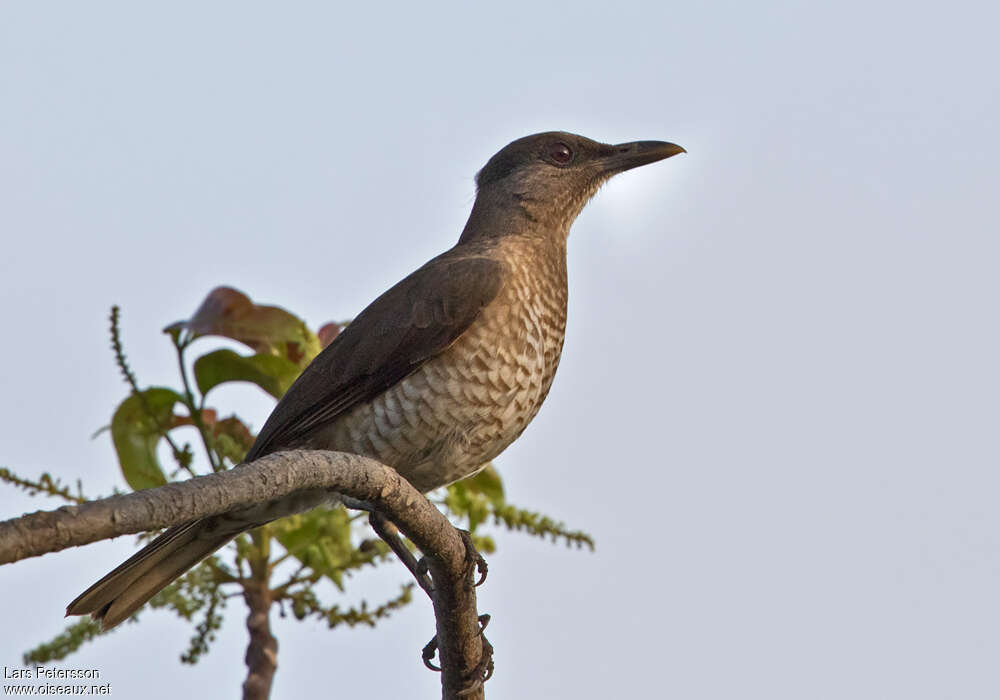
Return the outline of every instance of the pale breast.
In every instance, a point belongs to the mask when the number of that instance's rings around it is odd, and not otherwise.
[[[539,260],[529,244],[504,256],[509,268],[499,295],[465,333],[446,350],[370,402],[354,408],[324,430],[318,441],[328,448],[366,454],[392,466],[418,488],[425,492],[472,474],[512,443],[537,413],[553,381],[562,348],[566,315],[565,259]]]

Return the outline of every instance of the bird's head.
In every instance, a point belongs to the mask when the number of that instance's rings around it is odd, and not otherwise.
[[[685,152],[683,148],[671,143],[656,141],[641,141],[612,145],[600,143],[581,136],[564,132],[545,132],[521,138],[510,143],[493,156],[477,175],[477,201],[462,240],[483,236],[505,235],[506,221],[521,231],[527,222],[552,232],[568,233],[569,228],[584,206],[604,182],[615,174]]]

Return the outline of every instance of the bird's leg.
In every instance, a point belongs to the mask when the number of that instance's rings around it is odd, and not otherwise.
[[[425,563],[422,558],[418,561],[403,542],[395,525],[375,510],[369,512],[369,522],[376,533],[385,542],[412,574],[420,586],[429,596],[433,595],[434,586]]]
[[[386,543],[413,575],[418,583],[430,596],[433,592],[433,583],[428,573],[428,568],[423,557],[418,560],[403,542],[395,525],[378,512],[374,504],[369,502],[355,499],[340,494],[339,498],[346,507],[350,509],[364,511],[369,513],[369,522],[376,534]]]
[[[398,528],[376,510],[373,504],[342,496],[341,499],[345,506],[351,509],[367,511],[369,515],[369,522],[376,533],[386,543],[413,575],[420,586],[431,596],[433,592],[433,583],[429,575],[428,565],[424,557],[416,558],[400,539]],[[468,531],[461,529],[457,530],[463,542],[467,564],[465,575],[470,578],[475,570],[480,576],[474,585],[478,587],[486,581],[488,566],[486,561],[476,548]]]

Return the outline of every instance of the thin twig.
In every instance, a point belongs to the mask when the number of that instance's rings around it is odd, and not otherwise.
[[[179,466],[184,469],[192,476],[198,476],[183,457],[184,453],[172,438],[169,433],[168,427],[163,425],[150,407],[144,392],[140,390],[136,376],[129,366],[124,351],[120,335],[120,307],[112,305],[110,318],[112,346],[116,362],[125,380],[129,385],[133,395],[137,396],[147,417],[154,423],[158,431],[171,447],[173,455]]]
[[[222,470],[221,461],[213,448],[204,423],[202,409],[196,405],[194,395],[192,391],[184,360],[184,351],[189,343],[180,341],[175,335],[171,334],[171,338],[177,352],[178,365],[184,389],[184,401],[192,421],[199,433],[211,468],[214,473]]]

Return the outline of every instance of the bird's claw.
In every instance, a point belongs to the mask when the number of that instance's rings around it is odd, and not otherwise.
[[[438,642],[436,634],[422,649],[422,659],[425,666],[432,671],[441,672],[442,669],[433,663],[433,659],[438,649]]]
[[[494,648],[485,636],[484,632],[491,619],[490,614],[483,614],[478,617],[480,628],[479,635],[482,641],[482,652],[480,661],[473,671],[480,680],[480,684],[486,682],[492,677],[495,667],[493,659]]]
[[[488,566],[484,557],[479,553],[472,540],[471,534],[465,530],[459,530],[465,549],[466,560],[467,564],[465,572],[466,578],[471,578],[474,572],[478,572],[479,576],[477,581],[474,583],[474,587],[480,587],[486,580],[488,572]]]

